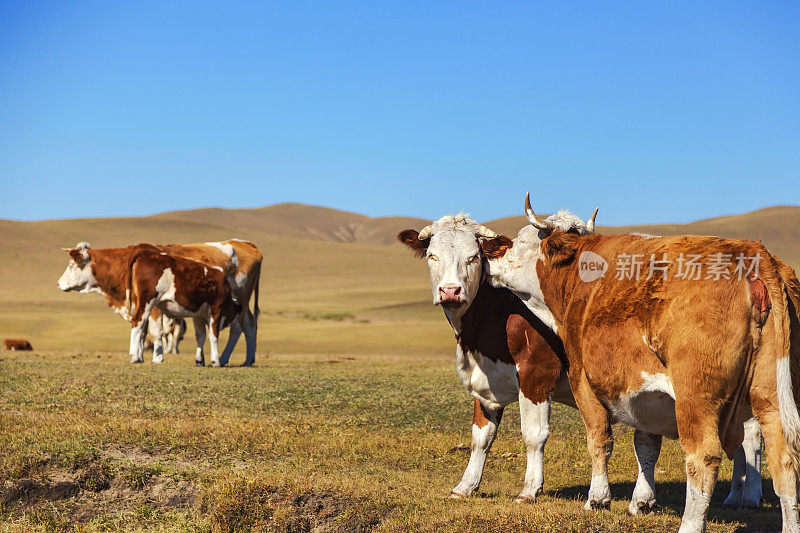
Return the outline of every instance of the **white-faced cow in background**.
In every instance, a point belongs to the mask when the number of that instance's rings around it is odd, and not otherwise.
[[[233,296],[242,306],[241,313],[232,324],[227,345],[219,358],[211,361],[218,366],[224,366],[227,362],[243,329],[247,346],[245,365],[252,365],[255,360],[256,343],[257,339],[258,293],[262,256],[254,244],[238,239],[232,239],[228,241],[183,245],[163,245],[139,244],[123,248],[93,249],[85,241],[68,250],[70,255],[70,262],[59,280],[59,287],[64,291],[97,292],[105,296],[110,307],[130,322],[130,295],[126,290],[132,264],[138,254],[153,250],[201,262],[224,272],[233,292]],[[203,346],[206,337],[205,322],[197,317],[194,322],[197,345],[196,362],[201,365],[204,361]],[[140,362],[140,357],[132,352],[132,362]],[[160,362],[161,356],[154,351],[154,362]],[[248,308],[251,297],[253,298],[253,312]]]
[[[679,439],[686,455],[687,494],[680,532],[702,531],[723,452],[732,456],[742,442],[745,422],[754,414],[763,428],[773,485],[781,501],[784,531],[798,531],[796,468],[800,460],[800,416],[797,409],[800,362],[800,284],[791,268],[777,260],[762,244],[750,241],[694,236],[654,237],[635,235],[602,236],[573,233],[536,218],[526,197],[526,213],[531,225],[521,230],[514,241],[502,236],[481,243],[492,284],[512,289],[562,339],[569,364],[569,383],[587,429],[587,444],[593,467],[589,501],[601,501],[608,495],[607,464],[612,448],[611,423],[616,420],[647,431]],[[655,275],[609,275],[581,279],[580,257],[601,258],[609,265],[618,265],[633,257],[655,258],[659,269]],[[720,269],[680,277],[680,260],[697,256],[713,265],[715,258],[749,258],[746,275],[713,275]]]

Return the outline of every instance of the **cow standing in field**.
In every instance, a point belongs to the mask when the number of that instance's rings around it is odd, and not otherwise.
[[[517,400],[520,404],[522,434],[527,450],[527,464],[524,488],[515,501],[532,503],[543,488],[543,451],[549,432],[550,400],[576,407],[569,385],[566,356],[560,339],[515,296],[505,289],[498,289],[481,280],[484,276],[479,247],[480,241],[497,235],[464,215],[443,217],[421,231],[405,230],[398,235],[398,240],[407,246],[419,257],[426,257],[429,266],[434,305],[441,305],[457,339],[457,368],[467,390],[474,396],[471,456],[461,481],[450,493],[453,498],[468,497],[478,489],[487,457],[495,437],[505,406]],[[753,420],[747,423],[744,444],[736,453],[731,491],[725,504],[734,507],[758,507],[761,497],[760,456],[761,436],[758,424]],[[640,470],[628,510],[632,514],[647,513],[656,506],[654,471],[661,444],[661,436],[636,429],[634,436],[634,446]],[[594,215],[586,225],[577,217],[553,219],[570,233],[585,234],[594,232]],[[610,497],[599,502],[587,502],[587,506],[610,503]]]
[[[520,405],[521,430],[527,453],[527,465],[524,486],[516,502],[533,502],[543,488],[543,454],[549,431],[551,400],[575,407],[567,377],[567,361],[560,339],[515,296],[510,291],[494,288],[484,282],[480,242],[497,236],[491,230],[479,225],[466,215],[443,217],[421,231],[405,230],[397,238],[428,262],[434,304],[441,306],[455,333],[457,370],[465,387],[474,397],[471,456],[461,481],[450,493],[453,498],[468,497],[477,490],[481,480],[485,461],[495,437],[505,406],[518,401]],[[636,431],[634,442],[640,472],[628,509],[633,514],[646,513],[655,507],[654,470],[661,444],[661,436]],[[574,231],[593,232],[594,218],[585,227],[582,222]]]
[[[578,235],[536,218],[526,197],[526,215],[531,225],[521,230],[515,240],[503,236],[484,240],[480,245],[487,258],[487,272],[493,284],[512,289],[540,319],[561,337],[568,358],[570,387],[587,429],[587,445],[593,468],[588,502],[601,502],[609,495],[607,464],[612,448],[611,422],[619,420],[641,430],[679,439],[686,456],[687,494],[680,532],[702,531],[723,451],[731,457],[742,441],[745,421],[754,413],[763,430],[773,486],[781,501],[784,531],[798,531],[796,472],[800,459],[800,416],[797,409],[800,372],[800,285],[791,269],[774,258],[761,243],[712,237],[681,236],[671,237]],[[617,271],[587,276],[580,263],[599,262],[617,266]],[[740,275],[721,269],[722,259],[742,258]],[[637,258],[649,259],[649,270],[637,277],[629,268]],[[707,271],[703,273],[701,259],[707,262]]]
[[[130,320],[132,328],[130,352],[141,362],[147,328],[147,322],[152,311],[157,308],[170,317],[191,317],[198,323],[208,324],[212,364],[218,367],[219,357],[217,341],[221,330],[235,321],[241,312],[241,306],[234,298],[222,267],[209,265],[196,260],[160,252],[148,251],[137,255],[132,264],[128,287],[131,300]],[[204,344],[205,326],[196,330],[198,346]],[[203,365],[205,361],[199,360],[198,364]]]
[[[31,351],[33,350],[32,346],[28,340],[22,339],[5,339],[3,344],[5,349],[11,351]]]
[[[184,245],[163,245],[139,244],[122,248],[94,249],[87,243],[83,242],[68,250],[71,260],[59,281],[59,287],[64,291],[97,292],[105,296],[110,307],[127,320],[131,320],[129,312],[130,294],[126,292],[131,267],[138,254],[148,251],[156,251],[199,261],[224,271],[234,297],[243,307],[236,321],[230,324],[231,328],[227,345],[219,359],[211,361],[216,365],[223,366],[227,363],[240,334],[244,329],[246,344],[246,365],[254,364],[257,337],[258,293],[262,256],[253,243],[237,239],[226,241]],[[195,335],[198,341],[196,359],[198,364],[204,361],[203,347],[205,336],[205,323],[199,319],[194,319]],[[154,351],[153,363],[161,363],[162,355]],[[140,362],[140,357],[132,352],[132,362]],[[248,308],[252,295],[254,304],[253,313]]]

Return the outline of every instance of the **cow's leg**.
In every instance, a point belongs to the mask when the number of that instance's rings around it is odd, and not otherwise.
[[[719,415],[714,406],[693,396],[687,399],[679,396],[676,400],[676,419],[681,445],[684,450],[687,480],[685,508],[678,533],[698,533],[705,530],[706,515],[710,500],[716,481],[723,452],[718,431]],[[676,383],[677,391],[682,388]]]
[[[660,452],[662,441],[662,436],[645,432],[637,429],[634,433],[634,448],[639,470],[636,485],[633,492],[631,501],[628,507],[628,512],[632,515],[645,514],[655,509],[657,505],[656,500],[654,475],[655,467]]]
[[[498,427],[502,418],[503,408],[493,411],[488,410],[475,398],[473,408],[472,438],[470,459],[460,482],[451,492],[450,498],[463,498],[468,497],[479,488],[487,455],[495,438]]]
[[[756,509],[760,507],[763,494],[762,490],[761,467],[761,459],[762,437],[761,428],[756,418],[754,417],[744,423],[744,440],[742,446],[745,455],[746,477],[741,506],[750,509]]]
[[[234,349],[242,332],[241,324],[238,317],[232,321],[229,328],[229,335],[227,343],[220,357],[220,366],[224,366],[227,365]]]
[[[521,431],[526,450],[527,463],[524,486],[522,491],[514,501],[520,503],[533,502],[543,489],[543,457],[545,445],[549,435],[549,423],[551,408],[551,402],[549,398],[541,402],[535,403],[530,400],[520,390],[519,397],[521,424]]]
[[[744,439],[742,445],[736,450],[733,461],[733,472],[730,492],[723,504],[728,507],[754,509],[760,508],[762,496],[761,463],[761,451],[762,441],[761,430],[758,420],[754,417],[744,423]]]
[[[172,328],[164,335],[165,339],[165,345],[164,349],[165,353],[173,354],[175,337],[174,328]]]
[[[206,337],[206,325],[205,321],[199,318],[194,318],[193,321],[197,346],[196,353],[196,366],[204,366],[204,358],[203,349]]]
[[[132,317],[131,324],[132,325],[129,351],[130,359],[130,363],[143,363],[144,348],[145,340],[149,325],[149,318],[153,308],[157,302],[157,298],[155,298],[146,303],[142,300],[138,301],[136,316]],[[138,309],[142,310],[140,313]]]
[[[165,318],[163,314],[156,319],[152,321],[150,331],[153,336],[153,353],[152,362],[155,364],[159,364],[163,362],[163,356],[164,350],[163,346],[164,328],[164,324]]]
[[[587,437],[587,448],[592,464],[592,476],[587,501],[583,509],[588,510],[598,508],[610,508],[611,496],[607,470],[608,461],[613,450],[613,437],[611,429],[611,420],[608,412],[593,392],[582,370],[579,374],[570,374],[570,385],[577,405],[586,427]]]
[[[244,316],[246,327],[244,332],[246,341],[246,358],[244,366],[252,366],[255,362],[257,339],[257,318],[252,314],[248,308],[244,308]]]
[[[219,367],[221,366],[219,358],[218,345],[219,325],[219,321],[212,316],[209,320],[209,339],[211,355],[211,362],[213,367]]]

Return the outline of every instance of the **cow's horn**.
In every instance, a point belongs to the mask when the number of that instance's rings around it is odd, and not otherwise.
[[[478,236],[490,239],[499,236],[495,232],[486,227],[482,225],[479,225],[477,232]]]
[[[431,236],[433,230],[432,225],[428,225],[421,230],[418,235],[418,239],[421,241],[426,239]]]
[[[551,229],[555,226],[552,223],[547,221],[543,222],[539,221],[532,209],[530,201],[530,197],[529,192],[526,192],[525,203],[525,211],[526,217],[530,224],[540,230]]]
[[[68,248],[70,247],[64,248],[66,247],[62,247],[60,248],[64,251],[70,251],[74,249],[72,248]]]
[[[595,229],[595,219],[599,209],[599,207],[594,210],[594,211],[592,215],[588,221],[586,225],[586,230],[590,233],[594,233]]]

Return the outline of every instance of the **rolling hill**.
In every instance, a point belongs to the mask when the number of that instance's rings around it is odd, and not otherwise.
[[[30,339],[37,348],[126,351],[127,324],[108,311],[101,296],[66,294],[56,288],[56,281],[67,264],[67,255],[60,249],[86,240],[96,247],[112,247],[138,242],[197,242],[238,237],[254,241],[264,253],[260,301],[264,315],[261,321],[259,346],[263,350],[314,353],[410,353],[451,352],[452,337],[438,309],[431,307],[427,268],[394,240],[399,230],[424,227],[430,221],[407,217],[372,218],[364,215],[302,204],[282,204],[255,209],[203,209],[168,212],[146,217],[53,220],[28,222],[0,220],[0,337],[22,336]],[[739,215],[702,220],[683,225],[599,226],[599,232],[616,233],[634,231],[653,234],[711,234],[760,240],[794,267],[800,266],[800,206],[777,206]],[[512,236],[527,222],[518,216],[485,222],[492,230]]]

